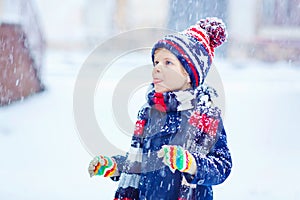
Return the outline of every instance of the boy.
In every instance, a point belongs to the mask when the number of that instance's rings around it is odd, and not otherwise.
[[[211,65],[214,55],[214,49],[226,40],[225,26],[222,21],[216,18],[205,18],[181,33],[168,35],[154,45],[152,52],[152,59],[154,67],[152,72],[153,82],[147,94],[147,103],[139,112],[130,149],[126,156],[115,156],[111,157],[97,156],[92,160],[89,166],[90,175],[101,175],[120,181],[115,196],[115,200],[120,199],[134,200],[141,199],[171,199],[199,199],[208,200],[213,199],[212,186],[222,183],[230,173],[232,165],[231,157],[227,144],[226,136],[221,117],[219,108],[213,106],[213,98],[217,96],[215,90],[204,85],[205,78]]]

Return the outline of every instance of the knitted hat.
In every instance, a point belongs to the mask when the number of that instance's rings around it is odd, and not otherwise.
[[[214,49],[219,46],[226,41],[227,34],[225,25],[221,19],[215,18],[208,18],[199,20],[196,24],[181,32],[165,36],[165,37],[157,42],[152,49],[152,60],[154,63],[154,54],[156,50],[160,48],[164,48],[168,50],[174,54],[178,59],[181,63],[189,75],[191,80],[192,86],[194,89],[204,82],[204,80],[209,70],[214,57]]]

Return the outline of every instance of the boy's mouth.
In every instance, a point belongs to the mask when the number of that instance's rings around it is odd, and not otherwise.
[[[157,78],[154,78],[153,81],[154,84],[157,84],[162,82],[162,80]]]

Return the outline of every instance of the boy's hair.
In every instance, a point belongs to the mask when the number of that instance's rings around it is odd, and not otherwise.
[[[192,86],[194,89],[203,83],[208,72],[214,57],[214,49],[219,46],[226,41],[227,34],[225,25],[220,19],[216,18],[208,18],[199,20],[196,24],[181,32],[165,36],[165,37],[157,42],[152,49],[152,62],[154,62],[154,54],[157,49],[162,48],[168,49],[170,51],[175,55],[182,64],[184,68],[190,76]]]

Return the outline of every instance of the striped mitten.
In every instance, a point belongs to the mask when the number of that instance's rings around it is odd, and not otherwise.
[[[90,162],[88,170],[91,177],[95,175],[101,176],[108,177],[112,176],[115,172],[117,168],[117,164],[114,159],[106,156],[97,156]]]
[[[172,171],[178,170],[182,172],[186,172],[192,174],[193,176],[196,172],[197,166],[196,167],[196,162],[194,156],[182,147],[181,146],[169,145],[164,145],[161,150],[158,151],[158,157],[163,158],[163,163],[168,166],[171,170]]]

